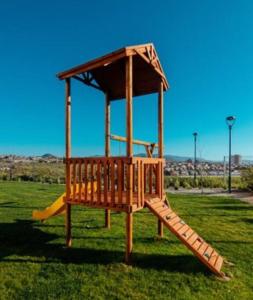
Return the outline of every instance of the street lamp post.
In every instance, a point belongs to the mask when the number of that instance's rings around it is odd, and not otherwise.
[[[196,132],[193,133],[194,139],[194,181],[196,181],[196,164],[197,160],[196,155],[197,151],[196,153],[197,150],[196,148],[197,142],[197,137],[198,133]]]
[[[226,118],[226,122],[228,126],[229,130],[229,167],[228,184],[228,192],[231,193],[231,144],[232,132],[232,128],[235,122],[236,118],[233,116],[229,116]]]

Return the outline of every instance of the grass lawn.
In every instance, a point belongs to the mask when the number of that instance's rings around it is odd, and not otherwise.
[[[124,224],[124,214],[112,214],[112,230],[103,229],[104,215],[102,210],[75,207],[72,214],[73,232],[73,247],[69,249],[64,248],[64,218],[61,216],[53,218],[44,223],[31,221],[32,210],[48,206],[63,190],[64,186],[26,183],[1,183],[0,185],[0,299],[191,299],[253,299],[253,206],[231,199],[219,197],[170,195],[170,202],[175,211],[224,256],[236,265],[224,270],[233,274],[234,278],[228,282],[219,281],[165,228],[165,239],[161,240],[156,238],[157,224],[156,218],[145,209],[134,215],[134,243],[133,266],[126,266],[123,262],[125,245]]]

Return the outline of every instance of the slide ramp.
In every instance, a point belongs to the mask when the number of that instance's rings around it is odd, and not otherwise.
[[[52,203],[52,205],[43,210],[34,210],[32,214],[32,219],[37,220],[43,221],[51,217],[59,215],[65,213],[65,201],[64,199],[66,195],[66,193],[63,193],[57,200]],[[88,182],[87,189],[88,189],[88,193],[91,193],[91,186],[90,182]],[[98,190],[97,189],[97,183],[95,180],[94,185],[94,191]],[[76,193],[79,193],[79,185],[77,185]],[[83,193],[84,191],[84,185],[82,185],[81,189]],[[71,186],[71,195],[73,192],[73,186]]]
[[[65,212],[65,203],[64,198],[66,194],[64,193],[55,201],[54,201],[52,205],[41,211],[39,210],[34,210],[32,216],[33,219],[43,221],[51,217],[61,214]]]
[[[148,207],[153,214],[158,217],[169,230],[186,246],[192,251],[194,255],[214,273],[220,277],[224,277],[225,275],[221,270],[223,263],[223,258],[218,253],[215,249],[214,249],[202,238],[192,229],[168,206],[166,202],[162,200],[157,198],[158,199],[150,199],[145,201],[146,207]]]

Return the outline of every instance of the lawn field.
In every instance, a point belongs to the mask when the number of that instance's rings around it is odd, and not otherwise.
[[[218,197],[169,195],[170,202],[175,211],[226,258],[236,265],[232,267],[226,267],[224,271],[234,275],[230,282],[220,282],[165,228],[165,238],[161,240],[156,237],[157,219],[146,209],[134,214],[134,243],[133,266],[127,266],[123,263],[125,240],[124,213],[112,213],[112,229],[108,230],[104,228],[104,215],[103,210],[75,207],[72,214],[73,234],[73,245],[71,249],[65,249],[64,230],[64,216],[59,216],[42,223],[31,221],[32,210],[46,207],[63,192],[65,186],[34,183],[0,182],[0,299],[140,299],[253,299],[253,206],[233,199]]]

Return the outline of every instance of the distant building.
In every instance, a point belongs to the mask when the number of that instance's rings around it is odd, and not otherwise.
[[[232,164],[238,165],[241,165],[242,161],[242,156],[238,154],[235,154],[234,156],[233,154],[231,158]]]

